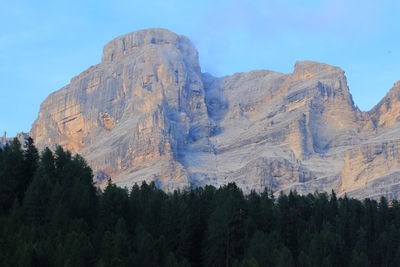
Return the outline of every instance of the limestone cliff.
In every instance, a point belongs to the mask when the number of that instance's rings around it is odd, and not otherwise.
[[[399,82],[371,112],[362,112],[355,107],[343,72],[340,68],[316,62],[296,62],[293,73],[288,74],[259,70],[218,78],[201,72],[196,49],[187,38],[163,29],[148,29],[118,37],[105,46],[102,61],[71,80],[70,84],[52,94],[42,103],[39,115],[32,127],[31,134],[40,148],[59,144],[85,157],[95,171],[97,182],[101,184],[106,177],[111,177],[116,184],[129,187],[143,180],[154,181],[166,191],[191,185],[200,186],[207,184],[218,185],[234,181],[246,191],[268,187],[276,191],[295,189],[303,193],[333,189],[342,193],[346,192],[358,197],[376,197],[384,195],[394,198],[398,193],[396,173],[400,164],[399,146],[400,96]]]

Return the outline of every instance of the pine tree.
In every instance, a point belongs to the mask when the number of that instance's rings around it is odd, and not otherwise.
[[[21,200],[28,182],[26,178],[24,157],[20,142],[15,137],[11,144],[7,144],[2,150],[0,154],[0,215],[8,212],[12,205],[14,201],[15,197],[17,197]]]
[[[26,189],[33,178],[34,175],[37,169],[39,161],[39,153],[37,149],[34,145],[34,140],[30,137],[29,136],[24,145],[24,149],[23,153],[25,165],[25,174],[26,178],[25,183],[25,187],[21,190],[25,192]]]
[[[133,252],[131,243],[130,234],[129,234],[124,220],[123,219],[119,219],[115,227],[113,238],[114,250],[116,257],[120,263],[119,266],[132,266],[134,257],[131,252]]]
[[[153,237],[149,234],[143,226],[139,225],[137,228],[135,235],[135,240],[134,240],[136,251],[136,255],[135,262],[139,263],[143,267],[150,267],[157,266],[159,261],[159,257],[158,256],[160,252],[157,249],[156,242]]]
[[[36,175],[31,183],[28,188],[24,200],[23,205],[27,220],[32,223],[36,224],[40,224],[44,222],[48,208],[49,202],[49,197],[51,194],[51,185],[49,180],[44,177],[40,175]]]
[[[239,258],[243,256],[243,246],[245,234],[245,230],[246,212],[244,204],[244,198],[242,192],[233,184],[228,184],[228,185],[220,189],[218,198],[220,199],[221,203],[210,216],[205,242],[204,255],[205,264],[208,266],[231,266],[236,257]]]

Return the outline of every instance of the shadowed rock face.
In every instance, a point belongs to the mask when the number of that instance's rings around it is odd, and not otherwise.
[[[105,46],[101,63],[90,68],[71,80],[70,84],[52,94],[42,103],[39,115],[32,127],[31,134],[40,148],[57,144],[83,155],[94,169],[97,181],[101,183],[110,176],[116,184],[129,187],[144,180],[155,181],[163,189],[170,190],[187,186],[219,185],[234,181],[247,192],[251,190],[263,190],[266,186],[276,191],[295,189],[302,193],[334,189],[338,192],[352,194],[357,197],[377,197],[381,195],[396,198],[399,191],[395,174],[400,166],[399,144],[400,98],[400,83],[396,84],[386,97],[370,112],[362,112],[355,107],[343,72],[340,68],[310,61],[297,62],[293,73],[287,74],[261,70],[218,78],[202,73],[199,66],[197,51],[188,39],[163,29],[148,29],[118,37]]]

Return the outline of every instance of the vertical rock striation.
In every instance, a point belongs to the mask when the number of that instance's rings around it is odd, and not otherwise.
[[[39,117],[33,125],[31,133],[39,147],[50,146],[59,144],[70,150],[83,154],[94,168],[100,180],[109,176],[117,181],[131,183],[142,180],[156,180],[164,188],[181,187],[188,184],[186,172],[179,160],[179,151],[191,140],[208,134],[210,126],[204,101],[204,94],[196,50],[187,38],[162,29],[150,29],[118,37],[105,46],[101,63],[90,68],[71,80],[70,84],[49,96],[41,106]]]

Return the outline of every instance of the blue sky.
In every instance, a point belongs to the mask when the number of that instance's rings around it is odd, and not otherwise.
[[[56,1],[0,0],[0,131],[7,131],[9,136],[21,131],[29,131],[32,123],[38,114],[40,104],[48,94],[69,83],[72,77],[100,61],[103,45],[116,36],[144,28],[157,27],[166,28],[189,37],[199,50],[202,71],[218,76],[257,69],[267,69],[288,73],[292,72],[296,60],[314,60],[338,66],[345,70],[351,92],[357,105],[363,110],[368,110],[380,100],[400,77],[400,1],[353,0],[317,1],[295,0],[233,1],[204,0],[200,1],[178,0],[152,0],[130,1],[124,0],[102,1],[83,0]]]

